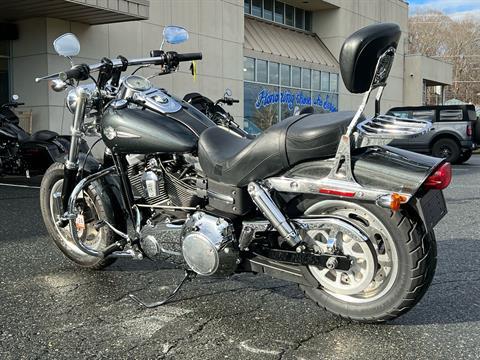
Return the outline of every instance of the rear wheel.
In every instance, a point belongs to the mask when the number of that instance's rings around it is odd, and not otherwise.
[[[330,214],[342,217],[363,231],[369,238],[368,244],[336,231],[334,237],[338,251],[353,258],[353,265],[349,272],[323,269],[314,266],[306,267],[308,278],[316,280],[312,287],[301,286],[304,293],[322,308],[348,319],[364,322],[382,322],[396,317],[408,311],[423,297],[433,278],[436,265],[436,244],[434,234],[426,232],[422,223],[418,218],[403,211],[394,213],[373,205],[334,200],[317,201],[305,200],[300,205],[304,210],[305,216]],[[332,238],[330,233],[309,233],[320,252],[326,252],[328,240]]]
[[[449,162],[454,164],[458,163],[460,159],[461,153],[460,145],[454,140],[449,138],[443,138],[438,140],[433,144],[432,149],[432,155],[441,158],[445,158]]]
[[[71,260],[81,266],[93,269],[101,269],[113,263],[114,259],[109,258],[105,259],[88,255],[78,248],[71,237],[69,230],[69,225],[63,228],[57,225],[56,221],[60,211],[54,198],[54,194],[62,191],[64,171],[64,165],[59,163],[53,163],[46,172],[42,180],[40,192],[40,202],[43,219],[47,229],[53,240],[59,249]],[[106,220],[121,230],[125,230],[125,225],[118,224],[113,215],[113,210],[110,205],[109,197],[110,192],[108,188],[102,187],[101,183],[92,183],[79,197],[77,203],[77,209],[81,213],[77,218],[77,228],[79,236],[86,245],[96,250],[101,250],[118,240],[117,235],[109,228],[105,226],[99,229],[95,229],[94,224],[100,220]]]

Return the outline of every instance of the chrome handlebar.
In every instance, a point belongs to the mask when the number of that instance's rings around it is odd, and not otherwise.
[[[163,65],[165,62],[167,56],[163,55],[162,56],[154,57],[143,58],[128,60],[128,66],[155,65]],[[68,80],[67,71],[65,72],[60,72],[48,75],[44,77],[40,77],[35,79],[37,83],[41,81],[59,79],[64,80],[62,81]],[[90,74],[99,71],[106,63],[96,63],[88,66]],[[110,59],[112,65],[115,70],[124,66],[124,63],[119,59]]]

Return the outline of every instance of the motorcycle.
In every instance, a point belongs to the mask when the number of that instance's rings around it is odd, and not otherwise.
[[[68,70],[35,79],[52,81],[52,90],[59,91],[68,88],[67,105],[73,115],[72,142],[67,160],[53,164],[46,172],[41,185],[41,210],[46,227],[56,244],[65,255],[80,266],[95,269],[105,268],[118,258],[141,259],[172,259],[186,265],[185,278],[166,300],[148,303],[131,294],[132,299],[147,307],[160,306],[173,297],[184,282],[194,276],[224,276],[244,272],[266,274],[298,284],[304,293],[321,307],[340,316],[362,322],[384,322],[407,312],[422,298],[432,281],[436,265],[436,246],[434,228],[447,212],[442,192],[451,182],[451,166],[442,159],[417,154],[385,145],[393,138],[417,136],[429,130],[431,125],[427,121],[380,115],[380,99],[390,71],[401,32],[396,24],[385,23],[366,26],[346,39],[340,54],[340,68],[346,88],[353,93],[365,93],[357,113],[300,114],[280,122],[253,139],[238,136],[218,125],[193,106],[164,90],[156,89],[146,78],[136,75],[120,77],[129,67],[159,65],[163,72],[174,73],[182,62],[202,59],[202,54],[155,50],[150,57],[137,59],[105,58],[93,65],[77,64]],[[98,132],[106,146],[103,163],[78,153],[78,143],[86,129]],[[74,34],[64,34],[53,45],[59,55],[70,58],[79,53],[80,45]],[[168,26],[163,31],[164,42],[175,44],[189,39],[184,28]],[[365,118],[363,112],[373,89],[377,89],[375,117]],[[80,81],[94,78],[94,84],[80,85]]]
[[[184,96],[183,100],[189,103],[199,110],[218,125],[242,137],[253,139],[254,136],[243,130],[235,120],[233,116],[222,107],[221,104],[231,106],[235,103],[239,103],[239,99],[233,99],[231,90],[227,88],[222,99],[220,98],[214,102],[207,97],[198,93],[189,93]]]
[[[69,137],[61,136],[53,131],[43,130],[30,134],[19,126],[19,119],[16,113],[12,109],[25,104],[18,102],[18,95],[13,95],[12,101],[2,105],[0,108],[0,176],[5,175],[26,175],[26,177],[43,174],[49,166],[65,155],[69,148],[70,144]]]

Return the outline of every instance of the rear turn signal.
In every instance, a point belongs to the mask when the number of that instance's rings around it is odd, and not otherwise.
[[[407,202],[408,202],[409,198],[407,196],[396,193],[391,193],[393,194],[388,194],[384,195],[377,199],[376,203],[377,205],[382,207],[391,209],[392,211],[396,211],[400,210],[401,205]]]
[[[452,178],[452,174],[451,165],[449,162],[445,162],[436,169],[433,174],[428,177],[424,183],[424,187],[427,189],[435,189],[442,190],[449,186]]]
[[[400,208],[401,204],[407,202],[407,200],[408,200],[406,196],[398,194],[399,193],[393,193],[391,196],[390,208],[392,211],[396,211],[400,210]]]

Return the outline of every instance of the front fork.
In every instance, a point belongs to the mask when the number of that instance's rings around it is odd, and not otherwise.
[[[77,96],[76,109],[75,111],[73,125],[71,129],[71,143],[67,160],[66,159],[64,170],[64,177],[61,198],[61,204],[62,214],[65,214],[68,210],[68,205],[69,199],[77,182],[77,176],[79,164],[78,163],[78,156],[81,139],[83,134],[81,130],[84,122],[86,104],[88,99],[88,94],[83,88],[77,88]],[[62,218],[59,222],[59,226],[64,227],[68,224],[68,220]]]

